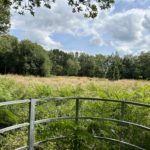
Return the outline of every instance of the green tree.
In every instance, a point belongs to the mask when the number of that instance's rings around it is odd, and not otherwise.
[[[5,0],[0,0],[0,35],[3,34],[7,33],[8,30],[10,26],[10,11],[9,2],[8,2]]]
[[[74,59],[69,58],[67,61],[67,75],[77,75],[79,70],[80,70],[80,67],[79,62]]]
[[[117,52],[113,57],[113,55],[108,57],[109,59],[108,58],[109,64],[108,62],[109,67],[108,65],[107,79],[108,78],[112,80],[117,80],[123,77],[121,77],[122,65],[122,61]]]
[[[98,9],[102,9],[101,10],[110,8],[113,3],[114,3],[114,0],[67,0],[68,4],[68,5],[72,7],[72,11],[75,12],[84,12],[84,14],[86,17],[90,17],[92,18],[96,17],[98,13]],[[35,0],[37,1],[32,0],[28,0],[24,2],[23,0],[16,0],[10,1],[12,0],[7,0],[5,4],[9,4],[13,5],[13,8],[19,10],[19,11],[20,14],[24,14],[25,9],[26,10],[30,11],[31,14],[34,15],[34,11],[35,7],[40,7],[44,5],[46,7],[50,9],[52,4],[56,2],[56,0]]]
[[[138,66],[141,72],[141,77],[144,79],[150,79],[150,50],[149,52],[145,52],[144,54],[144,52],[140,54],[138,58],[139,66]]]
[[[51,67],[49,58],[46,52],[41,46],[37,44],[27,40],[20,41],[18,51],[16,51],[17,63],[18,64],[17,73],[26,75],[27,74],[37,75],[42,76],[48,76],[50,72],[50,67]]]
[[[85,76],[94,77],[95,75],[95,60],[94,56],[90,56],[84,53],[83,53],[79,56],[79,60],[81,68],[79,71],[79,76]]]
[[[126,57],[125,55],[122,61],[122,78],[130,79],[133,78],[131,79],[136,78],[136,70],[135,57],[134,57],[130,55],[126,55]]]
[[[95,56],[95,66],[96,64],[95,69],[95,74],[93,74],[97,77],[105,78],[103,77],[105,77],[106,67],[106,57],[100,54],[99,54]]]
[[[5,35],[1,35],[0,38],[0,73],[4,74],[9,73],[15,73],[16,71],[16,63],[15,52],[18,48],[18,42],[17,38],[13,37],[15,36]]]
[[[67,73],[67,61],[70,56],[66,53],[58,49],[53,49],[55,50],[51,50],[49,53],[50,60],[52,61],[52,70],[51,70],[53,74],[58,75],[66,75]]]
[[[51,73],[57,75],[62,75],[63,71],[63,67],[61,65],[57,65],[56,64],[55,69],[52,70],[55,71]]]

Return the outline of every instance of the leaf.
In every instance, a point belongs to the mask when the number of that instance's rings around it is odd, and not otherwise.
[[[44,6],[50,9],[51,9],[51,5],[47,3],[45,3]]]
[[[35,16],[33,15],[36,14],[32,11],[30,11],[31,15]]]

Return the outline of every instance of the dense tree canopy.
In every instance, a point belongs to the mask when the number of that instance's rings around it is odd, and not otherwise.
[[[55,49],[51,51],[50,50],[49,55],[50,59],[52,63],[52,70],[53,74],[58,75],[65,75],[66,73],[67,61],[69,57],[67,53],[64,52],[57,49]]]
[[[67,75],[78,75],[78,73],[81,68],[80,69],[80,65],[78,61],[78,60],[73,57],[74,58],[69,58],[67,61],[67,69],[66,67],[67,71]]]
[[[26,40],[19,42],[18,41],[15,37],[7,35],[0,36],[0,73],[4,74],[9,73],[14,73],[21,74],[25,75],[30,74],[42,76],[46,76],[49,75],[50,71],[50,67],[51,67],[49,58],[45,50],[39,45],[35,43],[29,42],[31,41]]]
[[[79,56],[79,60],[81,68],[79,71],[79,75],[81,76],[85,76],[86,73],[86,76],[94,77],[95,71],[95,63],[94,56],[90,56],[84,53],[83,53]]]
[[[98,12],[98,8],[103,9],[107,9],[111,7],[111,6],[114,2],[114,0],[65,0],[69,3],[67,4],[72,7],[72,11],[75,12],[84,12],[85,16],[93,18],[97,16]],[[50,9],[53,2],[54,3],[58,1],[56,0],[25,0],[27,1],[21,0],[4,0],[6,5],[13,5],[13,9],[14,8],[20,11],[19,12],[19,13],[24,14],[25,9],[26,10],[30,11],[32,15],[34,15],[34,11],[35,7],[39,7],[44,6]]]
[[[50,62],[48,57],[44,49],[39,45],[31,42],[31,41],[26,40],[19,42],[19,47],[17,51],[16,49],[16,57],[20,59],[17,60],[18,67],[17,69],[19,74],[31,74],[36,75],[45,76],[49,75],[50,71]]]
[[[4,35],[6,36],[0,36],[0,72],[3,73],[15,73],[16,65],[15,54],[16,49],[17,51],[18,46],[18,42],[17,38],[14,37],[9,35]]]
[[[0,35],[6,33],[8,30],[10,26],[10,12],[9,7],[10,9],[9,5],[10,4],[5,2],[7,1],[3,0],[0,0]]]
[[[136,63],[135,64],[136,60],[135,61],[136,57],[132,57],[131,55],[126,55],[122,60],[122,76],[124,76],[124,78],[129,78],[127,79],[131,78],[135,78],[136,70],[135,69],[137,68],[137,64]]]
[[[0,36],[0,74],[13,73],[17,74],[30,75],[47,76],[50,74],[57,75],[80,76],[98,77],[103,78],[107,78],[113,80],[124,79],[122,78],[131,79],[150,79],[150,52],[142,53],[138,56],[127,55],[121,58],[117,53],[112,55],[106,56],[99,54],[95,56],[90,55],[83,53],[67,53],[58,49],[48,51],[44,50],[41,46],[28,40],[24,40],[19,42],[15,37],[8,35]]]
[[[122,60],[117,53],[113,56],[113,55],[109,57],[108,62],[109,66],[108,67],[107,77],[110,79],[117,80],[121,78],[122,64]]]
[[[142,78],[150,78],[150,52],[146,52],[148,53],[141,53],[141,54],[138,58],[139,67],[140,73]]]

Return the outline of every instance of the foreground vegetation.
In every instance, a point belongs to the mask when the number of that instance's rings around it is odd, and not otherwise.
[[[126,100],[150,104],[150,82],[148,81],[127,80],[109,81],[105,79],[81,77],[56,77],[44,78],[29,76],[25,77],[16,75],[0,75],[0,101],[4,101],[29,98],[36,98],[62,96],[62,97],[69,96],[76,96],[97,97]],[[35,148],[43,150],[41,149],[59,150],[74,149],[75,140],[78,139],[78,149],[84,150],[97,150],[100,148],[103,150],[115,150],[120,148],[119,145],[93,139],[91,135],[105,136],[120,139],[120,134],[123,133],[125,141],[138,145],[148,150],[150,146],[150,133],[139,128],[131,126],[123,126],[122,129],[120,124],[109,122],[85,120],[80,122],[78,128],[73,121],[66,121],[60,121],[37,125],[35,133],[36,135],[36,141],[56,136],[70,135],[70,138],[53,142],[48,142]],[[120,104],[116,104],[105,102],[98,102],[87,101],[80,103],[80,116],[93,116],[120,119]],[[58,102],[52,101],[50,102],[41,102],[37,104],[36,111],[36,119],[60,116],[75,116],[75,102],[71,101]],[[18,105],[2,107],[0,109],[0,126],[1,128],[18,123],[28,122],[28,105]],[[26,145],[27,139],[27,128],[23,128],[0,135],[0,150],[7,150],[14,149],[21,146]],[[127,105],[125,107],[125,120],[138,123],[143,125],[150,126],[150,112],[148,108],[144,108]],[[124,147],[124,149],[129,150],[129,147]]]

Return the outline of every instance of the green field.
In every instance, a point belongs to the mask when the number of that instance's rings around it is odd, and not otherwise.
[[[82,97],[96,97],[113,99],[120,100],[125,100],[143,103],[150,104],[150,81],[134,80],[126,80],[110,81],[105,79],[82,77],[55,77],[44,78],[31,76],[5,75],[0,75],[0,102],[21,99],[32,98],[55,97],[81,96]],[[124,140],[128,142],[142,147],[148,150],[150,147],[150,133],[139,128],[131,126],[122,126],[119,124],[110,122],[92,121],[91,120],[85,121],[80,121],[79,127],[75,127],[74,121],[61,121],[53,122],[36,126],[35,135],[36,133],[36,142],[43,139],[60,135],[73,135],[66,140],[54,142],[48,142],[35,149],[43,150],[47,149],[60,150],[74,149],[74,138],[73,133],[78,133],[79,149],[84,150],[113,150],[120,149],[119,145],[93,139],[91,135],[98,135],[110,137],[117,139],[120,137],[120,133],[124,133]],[[120,116],[120,104],[115,103],[86,101],[79,104],[81,105],[80,115],[85,116],[90,116],[110,118],[114,118],[118,119]],[[75,106],[73,101],[67,101],[59,102],[51,101],[46,103],[42,102],[38,103],[36,109],[36,119],[60,116],[73,116],[75,113]],[[23,105],[19,104],[19,105],[0,107],[0,126],[1,128],[15,124],[29,121],[28,120],[28,105]],[[11,150],[21,146],[26,145],[27,139],[27,127],[22,129],[13,131],[0,135],[0,150]],[[124,118],[125,120],[141,124],[150,127],[150,112],[148,108],[139,107],[126,105]],[[129,150],[129,147],[124,147],[125,150]]]

